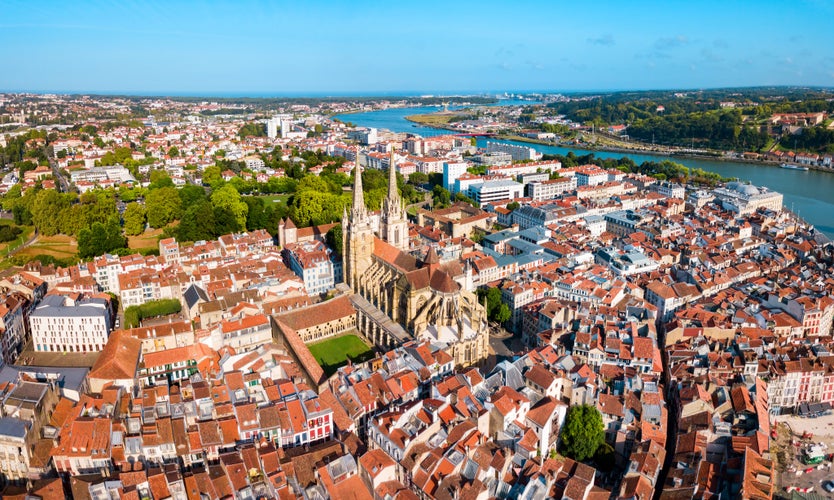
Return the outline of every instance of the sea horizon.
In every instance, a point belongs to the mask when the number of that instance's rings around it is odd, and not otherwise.
[[[4,89],[0,90],[1,94],[19,94],[83,96],[163,98],[167,97],[184,98],[228,98],[251,99],[280,98],[384,98],[388,97],[411,98],[455,97],[497,97],[504,94],[521,95],[593,94],[598,93],[642,92],[691,92],[733,89],[764,89],[769,88],[834,90],[834,86],[763,85],[752,86],[701,87],[695,88],[641,88],[551,89],[451,90],[422,91],[414,90],[336,91],[171,91],[89,90],[58,90],[50,89],[44,90]]]

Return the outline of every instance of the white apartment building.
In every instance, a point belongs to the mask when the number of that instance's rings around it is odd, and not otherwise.
[[[574,177],[560,177],[555,179],[539,182],[533,182],[526,185],[527,195],[535,201],[547,200],[555,198],[564,193],[574,191],[577,187],[577,179]]]
[[[575,174],[577,181],[577,186],[594,186],[608,181],[608,172],[594,165],[590,165],[577,168]]]
[[[530,160],[537,161],[542,158],[542,153],[537,152],[534,148],[525,146],[491,141],[487,141],[486,148],[486,153],[505,153],[510,155],[513,161],[519,161]]]
[[[491,202],[511,200],[523,197],[524,185],[511,180],[494,180],[472,185],[468,188],[468,196],[476,202],[481,207]]]
[[[118,165],[112,166],[95,167],[85,170],[75,171],[71,173],[71,181],[74,183],[81,181],[96,183],[105,181],[130,182],[136,182],[136,180],[125,167]]]
[[[652,185],[651,189],[666,197],[684,199],[685,197],[685,189],[682,185],[666,181],[662,181]]]
[[[532,162],[498,166],[491,166],[487,169],[487,173],[491,175],[505,175],[511,177],[516,177],[520,175],[536,173],[537,172],[552,172],[561,169],[561,162],[553,160],[548,161]]]
[[[460,176],[467,172],[468,163],[461,161],[449,161],[443,163],[443,184],[446,189],[454,193],[455,185],[455,181],[460,178]]]
[[[31,332],[35,349],[42,352],[97,352],[102,350],[107,342],[111,327],[111,321],[107,303],[104,299],[85,299],[77,302],[69,297],[58,295],[48,295],[39,304],[29,318]]]
[[[308,295],[314,295],[324,293],[334,288],[336,284],[342,281],[342,263],[325,244],[319,241],[286,244],[284,255],[288,266],[293,272],[304,280],[305,288]]]

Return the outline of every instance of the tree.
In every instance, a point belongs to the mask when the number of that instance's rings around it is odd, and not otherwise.
[[[118,219],[112,218],[105,224],[98,222],[93,223],[90,227],[83,228],[79,231],[78,240],[78,249],[79,255],[83,258],[90,258],[110,252],[126,246],[126,240],[122,234]]]
[[[149,177],[150,183],[147,189],[151,190],[166,187],[174,187],[173,182],[167,172],[163,170],[159,169],[155,169],[150,172]]]
[[[221,168],[216,165],[206,167],[203,172],[202,179],[203,186],[204,185],[215,187],[215,185],[222,184],[223,180],[221,173]]]
[[[241,139],[242,139],[248,136],[263,137],[267,136],[266,123],[248,123],[243,125],[239,131],[239,135]]]
[[[170,187],[164,187],[158,189],[150,190],[146,198],[146,205],[147,217],[149,225],[154,228],[159,228],[164,226],[171,222],[180,218],[182,214],[182,203],[176,188]]]
[[[331,249],[338,255],[341,255],[343,250],[343,239],[342,228],[341,224],[337,224],[337,225],[331,228],[326,234],[326,242]]]
[[[169,157],[175,157],[179,156],[179,151],[177,147],[175,146],[171,146],[168,151],[167,153]]]
[[[509,320],[512,314],[507,304],[502,303],[497,309],[494,315],[494,320],[499,323],[503,323]]]
[[[583,404],[571,407],[568,411],[561,433],[561,449],[563,454],[578,461],[584,461],[593,457],[599,448],[604,442],[604,427],[600,412],[592,405]]]
[[[422,172],[415,172],[409,175],[409,183],[414,184],[419,186],[425,184],[430,180],[427,174]]]
[[[512,211],[517,209],[520,208],[520,203],[515,201],[511,202],[506,206],[507,209]]]
[[[476,202],[472,199],[465,195],[461,192],[457,192],[459,193],[456,193],[454,198],[455,202],[463,202],[472,205],[472,206],[477,208],[478,207]]]
[[[434,206],[434,208],[444,208],[448,207],[451,203],[451,193],[440,185],[435,185],[432,191]]]
[[[180,188],[178,192],[182,202],[183,210],[186,210],[193,205],[202,201],[207,200],[205,189],[197,185],[189,184]]]
[[[17,201],[21,198],[22,194],[22,188],[20,183],[16,183],[11,187],[3,197],[2,204],[3,210],[10,211],[13,209]]]
[[[31,207],[32,221],[40,233],[46,236],[54,235],[60,232],[60,225],[61,219],[58,215],[71,205],[68,198],[54,190],[43,190],[38,192]]]
[[[231,213],[235,220],[238,230],[246,229],[246,221],[248,210],[248,205],[242,200],[238,191],[232,185],[226,185],[212,192],[210,199],[212,204],[215,209],[223,209]],[[217,221],[217,212],[215,212],[216,223]]]
[[[216,234],[216,230],[214,210],[208,200],[201,200],[190,206],[185,212],[176,231],[177,239],[181,241],[192,241],[209,240],[214,238]]]
[[[123,213],[125,235],[133,236],[138,235],[144,232],[146,220],[146,211],[145,207],[138,203],[129,203],[126,207],[124,214]]]

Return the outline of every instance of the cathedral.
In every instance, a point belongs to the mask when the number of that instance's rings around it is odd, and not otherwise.
[[[488,353],[488,329],[486,312],[474,294],[464,289],[465,272],[458,261],[441,263],[435,248],[430,247],[424,258],[418,259],[409,253],[410,242],[405,207],[398,192],[393,150],[389,165],[389,184],[387,196],[384,200],[378,226],[378,235],[374,231],[374,225],[365,205],[358,153],[354,173],[353,199],[350,211],[345,210],[342,222],[344,280],[354,293],[360,295],[418,340],[426,340],[446,351],[458,366],[474,365],[484,360]]]

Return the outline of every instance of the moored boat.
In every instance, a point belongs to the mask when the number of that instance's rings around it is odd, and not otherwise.
[[[784,163],[780,165],[780,168],[787,169],[804,171],[808,171],[809,167],[803,166]]]

